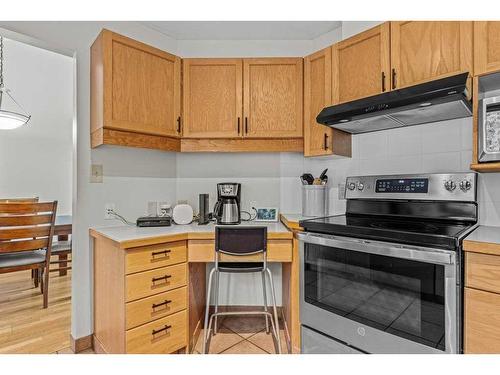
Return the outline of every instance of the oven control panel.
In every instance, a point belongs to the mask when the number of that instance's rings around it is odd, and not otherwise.
[[[401,175],[366,176],[348,177],[346,183],[346,199],[412,199],[429,200],[476,201],[476,182],[477,178],[475,173],[454,173],[452,174],[435,174]]]
[[[429,180],[426,178],[409,178],[407,179],[377,179],[375,183],[375,192],[378,193],[427,193],[428,191]]]

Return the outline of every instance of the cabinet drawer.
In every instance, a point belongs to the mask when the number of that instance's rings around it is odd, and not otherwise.
[[[126,300],[127,302],[154,295],[186,285],[187,271],[186,263],[172,266],[160,268],[126,276]]]
[[[185,309],[187,304],[187,287],[183,287],[150,297],[131,302],[126,304],[126,329],[130,329],[132,328],[172,314]]]
[[[126,353],[156,354],[171,353],[186,346],[187,340],[187,314],[185,310],[169,316],[127,331],[126,334]]]
[[[472,253],[468,252],[466,255],[466,272],[465,283],[467,287],[498,293],[500,293],[500,256],[484,254]]]
[[[175,242],[147,246],[127,251],[126,260],[126,273],[128,274],[167,266],[179,263],[185,262],[187,258],[187,254],[186,241],[179,241]]]
[[[488,292],[465,288],[465,353],[500,353],[500,295]]]

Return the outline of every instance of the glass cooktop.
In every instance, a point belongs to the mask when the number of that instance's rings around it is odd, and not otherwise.
[[[473,223],[435,221],[427,220],[419,220],[404,218],[392,218],[371,216],[351,215],[340,215],[304,220],[299,224],[307,231],[346,236],[418,245],[419,246],[432,246],[450,249],[457,248],[462,234],[472,227]]]

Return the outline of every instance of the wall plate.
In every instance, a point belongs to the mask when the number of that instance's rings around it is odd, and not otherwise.
[[[101,164],[93,164],[91,165],[91,169],[90,182],[93,183],[102,183],[103,181],[103,165]]]

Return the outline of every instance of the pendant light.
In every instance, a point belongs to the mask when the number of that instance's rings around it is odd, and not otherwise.
[[[30,120],[31,116],[27,114],[17,101],[13,97],[9,89],[5,88],[3,78],[3,66],[4,62],[3,55],[3,37],[0,36],[0,130],[4,130],[15,129],[20,127],[24,125]],[[4,105],[5,104],[4,100],[8,97],[23,113],[15,111],[7,110]]]

